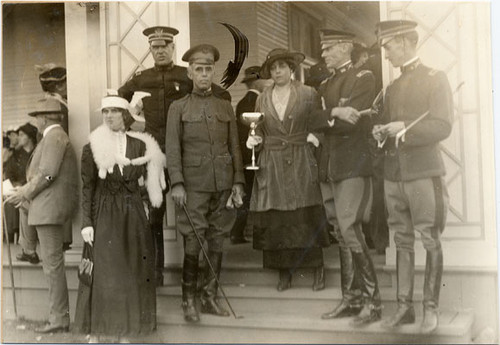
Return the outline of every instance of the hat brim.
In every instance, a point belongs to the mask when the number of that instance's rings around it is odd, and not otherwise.
[[[245,77],[242,79],[241,83],[244,83],[255,80],[260,79],[260,76],[259,78],[256,74],[255,76],[251,76]]]
[[[62,116],[63,112],[59,110],[55,110],[53,111],[37,111],[28,113],[28,116],[33,117],[40,115],[60,114],[61,114]]]
[[[292,62],[296,67],[302,63],[305,59],[305,55],[301,53],[295,52],[284,53],[275,55],[267,59],[262,66],[260,75],[263,79],[267,79],[271,78],[270,72],[270,68],[273,63],[278,60],[284,60]]]

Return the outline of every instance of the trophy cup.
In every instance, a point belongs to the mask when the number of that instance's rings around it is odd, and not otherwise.
[[[242,119],[244,122],[250,126],[251,130],[250,134],[253,136],[256,134],[255,129],[263,120],[264,118],[264,114],[259,112],[246,112],[242,114]],[[252,151],[252,164],[245,167],[248,170],[257,170],[260,168],[259,167],[255,165],[255,149],[253,146]]]

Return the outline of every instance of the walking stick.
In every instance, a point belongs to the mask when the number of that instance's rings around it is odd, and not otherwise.
[[[11,251],[10,244],[7,227],[7,223],[5,213],[5,202],[3,202],[3,210],[2,208],[3,214],[3,222],[4,234],[6,239],[9,265],[11,284],[13,301],[14,311],[16,319],[17,319],[18,314],[17,313],[17,306],[15,290],[15,286],[13,270]]]
[[[234,311],[224,291],[211,262],[206,251],[204,247],[201,239],[195,227],[191,217],[187,209],[186,205],[183,205],[183,209],[185,213],[197,239],[201,247],[204,256],[208,264],[210,269],[213,274],[215,279],[222,294],[229,307],[231,312],[235,319],[241,319],[244,317],[242,316],[237,316]]]

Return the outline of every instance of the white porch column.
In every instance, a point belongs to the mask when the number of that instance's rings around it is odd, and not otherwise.
[[[65,2],[65,27],[67,82],[69,118],[69,137],[77,155],[79,166],[83,146],[87,143],[91,127],[91,119],[101,115],[95,113],[99,103],[102,92],[103,78],[100,55],[99,12],[99,6],[91,4],[81,5],[84,3]],[[81,217],[77,216],[74,221],[73,228],[73,243],[77,246],[83,243],[80,233]]]

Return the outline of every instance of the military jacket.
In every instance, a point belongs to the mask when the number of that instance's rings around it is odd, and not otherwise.
[[[385,158],[384,175],[386,180],[395,181],[407,181],[430,177],[441,176],[445,174],[445,170],[438,143],[450,135],[452,127],[453,107],[452,94],[448,80],[444,72],[431,69],[418,61],[405,68],[400,77],[387,87],[382,118],[383,124],[395,121],[403,121],[407,127],[422,114],[429,110],[428,115],[406,132],[404,142],[400,142],[396,150],[394,138],[389,138],[384,147],[386,153]]]
[[[230,102],[215,94],[208,92],[202,94],[194,91],[181,99],[173,102],[169,110],[167,123],[166,144],[167,166],[172,186],[182,182],[187,190],[202,192],[215,192],[229,189],[236,183],[245,183],[235,115]]]
[[[372,175],[372,165],[368,139],[371,134],[372,125],[370,117],[365,115],[354,125],[336,118],[332,127],[326,122],[331,119],[330,115],[333,108],[350,106],[360,111],[370,108],[375,97],[375,80],[372,71],[355,68],[350,65],[346,68],[337,70],[335,75],[323,82],[318,91],[323,103],[323,110],[316,111],[315,116],[311,117],[311,129],[324,131],[325,136],[323,141],[319,163],[319,181],[339,181],[350,178]]]
[[[147,97],[143,98],[145,125],[145,131],[151,134],[158,142],[162,150],[165,150],[166,117],[170,106],[172,102],[183,97],[189,92],[192,87],[192,83],[187,76],[187,68],[171,64],[168,66],[157,66],[138,72],[118,90],[119,95],[130,101],[135,91],[142,91],[151,93],[151,97]]]

